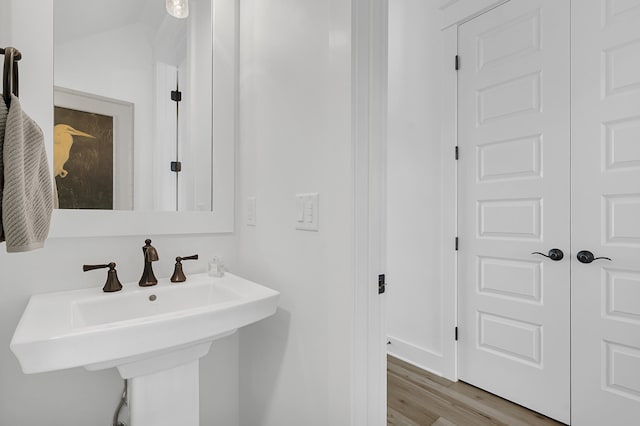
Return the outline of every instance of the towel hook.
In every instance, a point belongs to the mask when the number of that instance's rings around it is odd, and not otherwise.
[[[20,51],[18,49],[14,48],[14,59],[15,61],[19,61],[22,59],[22,55]],[[5,49],[4,48],[0,48],[0,55],[4,55],[5,51]]]
[[[12,47],[8,47],[4,49],[0,49],[0,53],[4,54],[3,81],[3,96],[7,109],[10,105],[11,101],[11,94],[14,94],[16,97],[19,96],[19,85],[18,62],[22,56],[18,50]]]

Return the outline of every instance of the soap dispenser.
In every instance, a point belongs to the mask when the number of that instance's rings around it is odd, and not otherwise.
[[[217,257],[213,257],[213,259],[209,262],[208,267],[208,275],[214,277],[222,277],[224,274],[224,266],[221,260]]]

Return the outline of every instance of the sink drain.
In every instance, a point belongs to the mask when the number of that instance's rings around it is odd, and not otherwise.
[[[150,295],[149,298],[149,300],[153,302],[154,301],[158,298],[157,297],[156,295]]]

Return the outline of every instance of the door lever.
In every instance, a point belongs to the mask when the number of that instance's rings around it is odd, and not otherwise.
[[[539,252],[534,252],[530,254],[536,254],[541,255],[550,259],[554,261],[559,261],[563,259],[564,255],[561,249],[554,248],[550,250],[549,250],[548,254],[546,254]]]
[[[588,264],[593,262],[593,261],[601,259],[604,260],[612,261],[613,260],[607,257],[596,257],[589,251],[584,250],[577,253],[577,260],[582,263]]]

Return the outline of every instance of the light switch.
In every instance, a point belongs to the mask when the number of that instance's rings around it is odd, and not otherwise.
[[[318,202],[319,198],[318,193],[308,193],[304,194],[296,194],[296,229],[310,231],[318,231],[318,210],[319,206]]]
[[[248,197],[247,200],[247,225],[250,226],[256,226],[256,197]]]
[[[305,199],[304,216],[304,222],[307,223],[313,223],[314,211],[314,205],[312,200],[308,199],[306,201]]]
[[[300,224],[304,223],[305,214],[305,199],[303,195],[296,195],[296,220],[298,224]]]

